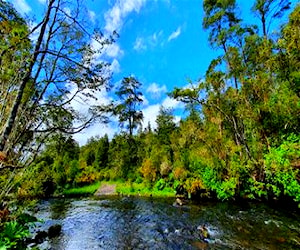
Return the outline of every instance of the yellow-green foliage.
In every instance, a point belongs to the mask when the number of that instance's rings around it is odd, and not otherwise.
[[[140,171],[142,174],[145,180],[150,181],[148,182],[153,182],[156,178],[156,169],[151,160],[152,159],[145,159],[140,169]]]

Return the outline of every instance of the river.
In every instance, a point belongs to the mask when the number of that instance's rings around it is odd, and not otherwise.
[[[296,211],[288,211],[280,209],[275,209],[263,204],[248,203],[238,204],[227,202],[205,202],[180,206],[173,206],[174,199],[160,199],[125,197],[109,197],[104,198],[54,199],[41,201],[35,209],[35,215],[44,221],[37,224],[37,230],[45,230],[56,223],[62,225],[62,231],[60,236],[49,240],[40,245],[40,249],[66,249],[70,250],[111,249],[240,249],[300,249],[300,219]],[[198,227],[204,225],[207,229],[210,237],[204,240]]]

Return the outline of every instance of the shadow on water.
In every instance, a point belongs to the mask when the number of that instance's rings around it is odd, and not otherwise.
[[[44,228],[57,222],[62,225],[62,234],[41,246],[41,249],[152,249],[300,249],[300,222],[297,212],[291,212],[273,209],[263,204],[257,204],[245,203],[244,205],[225,202],[221,203],[209,202],[178,207],[172,206],[174,199],[159,199],[124,197],[108,197],[96,199],[55,199],[41,202],[38,206],[36,216],[45,220],[39,227]],[[210,237],[204,239],[199,229],[204,224]]]

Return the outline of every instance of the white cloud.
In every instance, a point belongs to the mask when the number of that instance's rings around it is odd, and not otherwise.
[[[47,0],[37,0],[42,4],[46,4]]]
[[[181,117],[179,116],[174,116],[174,122],[177,124],[179,124],[180,120],[181,122]]]
[[[27,4],[26,0],[13,0],[12,2],[14,5],[17,11],[23,14],[27,14],[32,10],[28,3]]]
[[[161,104],[159,103],[147,106],[147,107],[142,110],[144,117],[142,124],[145,129],[147,127],[149,122],[150,122],[151,128],[155,129],[157,127],[156,120],[157,116],[159,113],[160,107],[162,106],[165,108],[170,108],[174,109],[179,108],[183,108],[183,105],[179,102],[175,100],[170,98],[171,97],[166,97]],[[180,116],[175,116],[174,118],[174,122],[179,122],[181,118]]]
[[[169,38],[168,36],[168,41],[174,40],[174,39],[178,38],[181,33],[181,27],[178,27],[177,30],[170,34]]]
[[[166,97],[162,103],[162,107],[163,106],[166,108],[170,108],[174,109],[183,107],[183,104],[180,102],[172,98],[168,97]]]
[[[113,73],[119,73],[121,71],[120,66],[120,65],[117,59],[113,59],[112,64],[111,62],[110,68]]]
[[[108,94],[104,86],[101,90],[97,91],[93,91],[89,89],[85,89],[81,92],[77,94],[75,98],[71,101],[70,105],[75,111],[80,113],[84,118],[88,113],[88,111],[91,106],[98,105],[108,105],[111,101],[111,99]],[[69,84],[70,92],[69,96],[71,97],[76,93],[77,89],[78,88],[71,85],[73,84]],[[90,97],[86,97],[89,95],[93,95],[95,98]]]
[[[102,59],[100,58],[106,56],[110,58],[114,58],[121,57],[124,53],[124,52],[116,42],[111,44],[102,44],[105,43],[105,37],[103,38],[101,38],[100,41],[93,39],[91,39],[91,46],[93,50],[99,51],[102,53],[99,53],[96,57],[96,59]]]
[[[143,104],[141,104],[145,107],[149,105],[149,102],[145,96],[142,96]]]
[[[161,29],[161,31],[153,33],[149,38],[148,36],[148,43],[154,47],[155,46],[160,43],[161,40],[163,40],[162,35],[163,37],[163,32]]]
[[[36,42],[38,38],[40,32],[40,28],[41,27],[37,28],[34,32],[30,34],[30,37],[31,41]],[[34,22],[30,21],[29,22],[29,26],[30,30],[32,30],[37,27],[38,24]]]
[[[71,16],[71,9],[67,7],[66,7],[62,9],[64,10],[63,11],[69,16]]]
[[[110,44],[105,47],[104,52],[108,57],[115,58],[123,55],[124,52],[122,51],[120,47],[117,43],[112,43],[114,44]]]
[[[106,105],[110,103],[111,99],[108,94],[104,87],[102,90],[97,92],[93,93],[89,90],[85,90],[83,93],[87,94],[88,93],[95,95],[96,99],[92,98],[88,98],[82,94],[80,94],[75,98],[74,98],[70,104],[73,109],[77,112],[83,117],[87,117],[88,112],[90,107],[94,105]],[[90,137],[100,135],[98,136],[102,136],[107,134],[111,139],[116,131],[113,126],[113,123],[109,124],[95,123],[90,126],[79,133],[73,136],[75,140],[79,142],[80,145],[84,145]],[[76,87],[70,91],[70,97],[76,92]],[[80,124],[78,123],[73,125],[76,126]]]
[[[114,137],[113,136],[116,131],[116,129],[109,123],[110,124],[105,124],[97,123],[99,124],[95,124],[89,127],[83,131],[74,135],[73,136],[73,137],[79,144],[81,146],[87,143],[87,142],[89,138],[98,136],[103,137],[106,133],[110,139]]]
[[[161,30],[162,31],[155,32],[152,34],[148,36],[144,37],[137,37],[135,42],[134,45],[134,49],[138,51],[146,50],[149,47],[153,48],[160,44],[163,45],[164,43],[163,35],[163,31]]]
[[[88,14],[90,19],[93,23],[95,23],[96,13],[93,11],[92,10],[88,10]]]
[[[111,34],[115,31],[119,32],[123,26],[124,18],[134,11],[138,13],[146,1],[147,0],[117,0],[114,5],[110,10],[105,13],[105,20],[106,24],[105,25],[105,29],[107,33]]]
[[[150,122],[151,128],[155,129],[157,126],[156,122],[156,118],[159,112],[160,106],[162,105],[158,104],[153,104],[155,105],[151,105],[142,110],[144,116],[143,123],[142,121],[143,128],[145,128],[147,127],[149,122]]]
[[[138,37],[135,42],[134,45],[134,50],[140,51],[148,49],[147,48],[147,47],[143,38],[142,37]]]
[[[146,92],[151,94],[151,96],[155,98],[159,98],[161,95],[162,94],[167,92],[167,88],[166,85],[160,86],[156,83],[151,83],[153,84],[150,84],[146,91]]]

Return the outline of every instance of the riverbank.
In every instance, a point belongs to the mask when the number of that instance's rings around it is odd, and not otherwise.
[[[105,184],[102,184],[94,194],[94,195],[98,196],[109,195],[114,195],[118,194],[116,192],[116,184],[109,184],[103,183]]]
[[[53,197],[81,197],[104,196],[111,196],[115,195],[126,196],[148,197],[167,198],[176,198],[176,192],[173,188],[167,187],[160,190],[155,186],[151,188],[144,183],[127,182],[117,181],[101,181],[103,182],[98,182],[88,185],[82,187],[78,187],[64,190],[63,193]],[[267,204],[275,208],[292,209],[300,211],[299,204],[291,199],[268,199],[270,200],[260,199],[261,200],[255,199],[243,198],[238,198],[229,200],[238,204],[248,202],[253,202],[259,204]],[[216,202],[221,201],[214,197],[204,197],[197,199],[192,199],[196,202],[204,202],[209,201]]]
[[[160,190],[160,189],[153,187],[154,188],[149,187],[144,183],[120,182],[97,182],[86,186],[67,189],[63,191],[63,195],[69,197],[86,196],[90,196],[97,195],[95,196],[108,195],[141,196],[148,197],[152,196],[153,197],[175,197],[176,191],[172,188],[166,187]]]
[[[101,184],[101,182],[97,182],[92,184],[80,187],[76,187],[68,189],[66,189],[61,193],[65,196],[71,196],[69,197],[78,196],[89,196],[94,194],[99,188]]]

